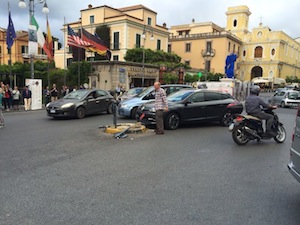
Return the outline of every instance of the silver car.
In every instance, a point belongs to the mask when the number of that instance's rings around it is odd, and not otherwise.
[[[300,93],[299,91],[284,89],[277,91],[274,95],[269,101],[270,103],[274,105],[279,105],[283,108],[287,107],[298,106],[300,103]]]
[[[295,127],[295,132],[294,130],[292,145],[290,151],[290,162],[288,165],[289,170],[292,175],[300,182],[300,112],[299,107],[297,114],[296,122]]]

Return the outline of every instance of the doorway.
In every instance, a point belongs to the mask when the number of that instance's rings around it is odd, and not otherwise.
[[[258,66],[256,66],[252,68],[251,73],[251,80],[256,77],[262,77],[263,75],[263,71],[262,67]]]

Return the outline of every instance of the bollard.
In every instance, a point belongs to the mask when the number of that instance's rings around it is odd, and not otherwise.
[[[112,109],[113,119],[113,123],[116,129],[117,127],[117,106],[116,102],[113,102],[112,105]]]

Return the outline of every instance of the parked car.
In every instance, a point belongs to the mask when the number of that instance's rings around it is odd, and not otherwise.
[[[224,115],[226,115],[228,110],[227,106],[231,103],[236,102],[230,94],[202,89],[196,90],[188,90],[182,90],[171,95],[167,97],[168,101],[168,111],[164,112],[164,116],[165,128],[173,130],[178,128],[182,124],[189,123],[193,123],[205,121],[216,121],[223,125],[224,125]],[[154,101],[152,101],[139,107],[137,111],[137,120],[146,125],[151,125],[155,124],[155,114]],[[242,104],[239,112],[240,114],[243,110]]]
[[[299,91],[284,89],[282,89],[277,92],[276,91],[274,95],[269,101],[270,103],[275,105],[279,105],[283,108],[287,107],[298,106],[300,103],[300,93]]]
[[[295,128],[294,133],[292,139],[292,145],[290,149],[290,161],[288,165],[288,168],[291,174],[300,182],[300,108],[298,108],[298,110],[295,124]]]
[[[128,117],[130,117],[134,119],[136,118],[136,112],[139,106],[148,102],[154,99],[155,97],[155,91],[153,86],[150,86],[142,91],[140,94],[130,99],[120,102],[118,106],[118,110],[119,116]],[[166,95],[172,94],[170,93],[176,92],[182,89],[192,89],[192,86],[186,85],[174,84],[171,84],[167,85],[161,85],[161,88],[165,89]]]
[[[80,90],[74,91],[70,93],[61,99],[57,100],[58,101],[51,102],[46,105],[47,115],[54,118],[63,117],[75,117],[80,119],[85,117],[87,115],[96,114],[102,112],[112,113],[112,104],[114,100],[113,96],[108,93],[107,91],[103,90],[90,90],[84,89],[86,90]]]
[[[119,97],[118,98],[119,101],[123,101],[131,98],[141,93],[144,89],[143,87],[135,87],[137,88],[132,88],[125,92]]]

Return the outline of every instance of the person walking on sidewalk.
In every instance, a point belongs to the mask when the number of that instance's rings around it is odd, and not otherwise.
[[[1,128],[5,127],[4,118],[2,111],[2,103],[3,95],[3,91],[0,91],[0,128]]]
[[[161,84],[159,82],[155,82],[154,84],[155,92],[155,111],[156,129],[156,134],[164,134],[164,126],[163,115],[164,111],[168,111],[168,103],[164,89],[161,88]]]
[[[24,101],[24,103],[25,111],[31,110],[30,109],[32,94],[27,85],[25,88],[25,90],[23,90],[22,94]]]

